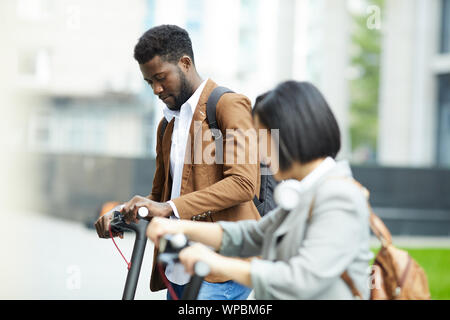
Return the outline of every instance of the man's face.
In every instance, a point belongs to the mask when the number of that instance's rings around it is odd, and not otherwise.
[[[155,56],[153,59],[144,64],[139,65],[145,81],[152,87],[154,94],[158,96],[166,105],[170,110],[179,110],[184,102],[185,103],[193,93],[192,87],[187,79],[182,67],[181,63],[177,64],[171,63],[166,61],[159,56]]]

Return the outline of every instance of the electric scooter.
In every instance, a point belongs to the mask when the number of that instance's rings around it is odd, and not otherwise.
[[[148,215],[148,211],[144,206],[138,210],[138,223],[131,222],[129,225],[125,221],[123,214],[118,211],[113,211],[113,218],[110,223],[111,228],[111,232],[123,233],[127,230],[133,231],[136,235],[131,260],[129,266],[124,290],[122,300],[134,300],[137,285],[147,242],[146,231],[149,221],[145,219]],[[182,234],[168,235],[160,239],[159,248],[158,263],[165,265],[179,261],[178,255],[181,250],[189,246],[190,244],[186,236]],[[186,287],[181,298],[183,300],[196,300],[202,283],[204,279],[210,272],[210,268],[206,263],[199,261],[194,265],[194,273]]]
[[[167,235],[160,240],[158,262],[164,265],[179,262],[179,252],[190,245],[190,243],[184,234],[175,234],[173,235]],[[200,260],[194,264],[194,273],[189,282],[186,286],[183,292],[182,300],[196,300],[204,279],[210,272],[210,266]]]
[[[132,253],[132,257],[129,266],[124,290],[122,300],[134,300],[137,285],[147,242],[146,231],[149,221],[139,216],[138,219],[138,223],[131,222],[130,224],[126,224],[123,214],[118,211],[113,211],[113,218],[110,223],[110,228],[112,232],[122,233],[127,230],[134,231],[136,235]]]

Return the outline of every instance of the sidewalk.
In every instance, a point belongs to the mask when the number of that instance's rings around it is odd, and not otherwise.
[[[450,237],[431,237],[409,236],[393,236],[393,244],[398,247],[405,248],[413,248],[417,249],[424,248],[448,248],[450,251]],[[371,248],[375,248],[380,246],[380,242],[376,237],[371,237],[370,244]]]
[[[80,223],[67,221],[33,213],[10,213],[0,212],[0,216],[8,225],[3,229],[6,233],[1,242],[1,253],[7,262],[1,264],[0,277],[0,299],[80,299],[121,300],[127,272],[126,264],[114,246],[111,240],[98,238],[95,230],[88,229]],[[153,245],[149,240],[146,250],[136,294],[136,300],[155,299],[166,299],[166,290],[155,293],[150,292],[149,285],[153,254]],[[124,239],[118,239],[117,243],[128,260],[131,256],[134,238],[132,233],[126,233]]]
[[[80,299],[121,300],[123,289],[127,273],[126,265],[110,239],[98,239],[95,230],[87,229],[83,224],[59,219],[34,213],[24,213],[0,212],[0,217],[6,222],[1,243],[2,261],[0,273],[0,299]],[[136,300],[154,299],[159,300],[164,300],[166,296],[166,290],[154,293],[149,291],[149,283],[153,254],[153,244],[149,241],[147,246],[136,294]],[[394,244],[399,247],[416,248],[450,248],[450,238],[406,237],[394,237]],[[133,234],[127,232],[124,239],[118,239],[117,243],[126,257],[130,258],[134,241]],[[379,247],[379,241],[375,238],[371,238],[371,244],[373,248]]]

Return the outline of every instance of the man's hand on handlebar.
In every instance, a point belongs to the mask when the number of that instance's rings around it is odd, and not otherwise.
[[[151,200],[145,197],[139,196],[135,196],[129,201],[125,204],[121,211],[124,216],[126,222],[129,223],[133,222],[137,223],[138,221],[137,217],[138,209],[141,207],[146,207],[149,213],[149,217],[169,217],[173,211],[171,206],[167,203],[162,203]]]
[[[109,229],[110,224],[113,217],[113,212],[110,212],[100,217],[95,223],[95,227],[99,238],[110,238]],[[123,233],[112,232],[113,237],[117,237],[118,236],[123,239]]]

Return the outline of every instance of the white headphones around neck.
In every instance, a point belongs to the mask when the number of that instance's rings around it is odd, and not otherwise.
[[[290,211],[294,209],[299,205],[301,201],[300,199],[300,195],[302,191],[302,184],[297,180],[291,179],[293,180],[285,180],[278,184],[275,189],[273,197],[276,203],[283,209],[287,211]]]

